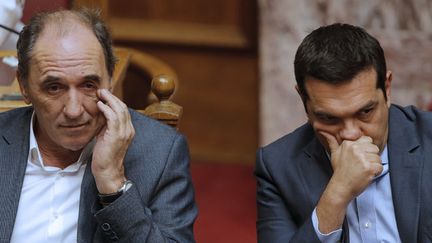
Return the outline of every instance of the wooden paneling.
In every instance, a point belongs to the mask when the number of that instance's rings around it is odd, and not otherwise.
[[[70,7],[70,1],[68,0],[26,0],[24,5],[22,21],[23,23],[27,23],[34,14],[38,12],[43,11],[52,10],[61,8],[66,9]],[[4,1],[5,0],[0,0],[0,1]]]
[[[241,32],[233,26],[224,26],[207,24],[189,23],[181,23],[168,21],[152,20],[128,19],[114,18],[109,20],[110,25],[112,28],[113,37],[118,40],[141,41],[157,43],[177,44],[201,46],[210,46],[234,48],[246,48],[252,45],[247,37]]]
[[[193,161],[207,161],[253,163],[258,141],[258,99],[257,58],[255,53],[244,52],[240,51],[234,52],[230,50],[187,48],[159,46],[144,46],[139,44],[120,42],[120,44],[134,47],[158,57],[170,65],[176,71],[179,81],[178,89],[173,100],[184,107],[183,116],[178,129],[187,136],[190,146]],[[140,107],[143,103],[137,100],[145,100],[139,96],[144,96],[148,91],[143,86],[141,90],[135,84],[131,90],[130,105]]]
[[[129,46],[154,55],[169,64],[177,72],[179,83],[174,101],[184,107],[183,117],[179,126],[180,131],[188,137],[193,161],[236,162],[253,163],[258,142],[258,60],[256,48],[256,1],[244,0],[160,0],[156,1],[146,0],[132,0],[128,1],[108,0],[103,2],[106,13],[106,19],[111,28],[116,45]],[[149,87],[145,85],[134,85],[129,91],[128,103],[132,106],[140,106],[141,100],[145,100]],[[131,70],[129,79],[136,79],[141,77]],[[79,0],[81,4],[88,1]],[[142,88],[142,93],[138,87]]]
[[[250,48],[255,46],[256,27],[255,1],[245,0],[204,1],[196,0],[160,0],[156,1],[148,0],[129,0],[126,5],[124,1],[112,0],[108,1],[100,0],[76,0],[74,6],[100,6],[103,10],[104,15],[112,30],[113,37],[118,40],[133,41],[204,46],[212,46],[234,48]]]
[[[216,23],[225,24],[236,24],[239,19],[238,15],[241,3],[247,1],[220,1],[186,0],[157,0],[159,1],[147,0],[135,1],[132,9],[130,5],[126,5],[120,1],[116,0],[110,0],[110,16],[114,17],[131,18],[137,18],[158,19],[177,22],[193,22],[208,23],[212,24]]]

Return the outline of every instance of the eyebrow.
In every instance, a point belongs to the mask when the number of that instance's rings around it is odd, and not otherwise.
[[[100,76],[95,74],[90,74],[92,75],[87,75],[82,78],[82,80],[90,80],[94,81],[99,84],[101,83],[101,78]],[[56,76],[49,75],[43,79],[42,84],[44,84],[59,81],[60,79],[60,78]]]
[[[357,110],[357,111],[353,113],[356,114],[365,110],[368,109],[372,108],[378,104],[378,101],[372,100],[370,100],[370,101]],[[314,115],[318,117],[338,117],[334,115],[333,114],[317,110],[319,111],[313,111]]]
[[[42,84],[44,84],[57,81],[61,79],[60,78],[55,76],[53,76],[49,75],[43,79]]]
[[[378,104],[378,101],[370,100],[372,101],[370,101],[365,105],[357,111],[357,113],[362,111],[368,109],[372,108]]]
[[[83,80],[90,80],[94,81],[99,84],[101,83],[101,77],[99,75],[93,74],[91,75],[87,75],[83,77]]]

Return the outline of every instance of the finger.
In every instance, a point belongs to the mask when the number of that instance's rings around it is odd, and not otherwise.
[[[367,136],[362,136],[356,141],[360,142],[369,143],[373,143],[373,139],[371,137]]]
[[[383,167],[382,164],[376,164],[374,168],[374,176],[376,177],[380,175],[381,175],[382,171],[383,171]]]
[[[119,99],[107,90],[106,89],[102,89],[97,91],[102,99],[106,101],[106,105],[102,102],[98,102],[98,107],[103,113],[107,121],[107,126],[110,131],[115,131],[120,137],[129,141],[134,137],[135,131],[133,126],[131,117],[128,109],[126,105]]]
[[[319,131],[319,135],[320,134],[326,139],[331,153],[332,153],[338,149],[339,145],[339,144],[336,138],[332,135],[328,133],[323,131]]]
[[[361,136],[356,142],[363,145],[361,146],[363,147],[365,152],[379,154],[379,148],[375,143],[374,145],[373,140],[371,137],[367,136]]]
[[[365,151],[369,153],[378,154],[379,154],[380,151],[378,146],[374,144],[371,145],[366,147]]]
[[[383,169],[382,161],[381,160],[380,156],[379,156],[375,154],[366,154],[364,158],[366,163],[365,166],[367,166],[369,171],[370,175],[373,175],[375,177],[379,176],[381,173]]]
[[[97,106],[99,109],[103,114],[106,120],[108,127],[113,127],[111,126],[116,125],[116,122],[113,121],[117,120],[117,116],[113,110],[112,111],[111,107],[106,104],[105,105],[102,101],[98,101],[97,104]]]
[[[127,110],[127,107],[121,100],[106,89],[101,89],[99,90],[98,91],[98,95],[101,100],[107,105],[112,108],[112,110],[120,116],[124,116]]]
[[[131,123],[130,115],[127,107],[122,101],[107,90],[105,89],[101,89],[97,91],[99,96],[100,96],[101,100],[105,101],[107,106],[112,110],[115,116],[116,117],[113,116],[111,120],[114,121],[119,121],[119,129],[123,130],[127,128],[127,124]]]
[[[378,164],[382,164],[381,158],[380,156],[376,154],[368,153],[369,154],[365,154],[365,159],[370,163]]]

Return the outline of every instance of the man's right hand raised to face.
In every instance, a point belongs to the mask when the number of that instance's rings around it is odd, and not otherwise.
[[[378,146],[374,144],[372,138],[368,136],[362,136],[358,139],[354,141],[344,140],[340,145],[334,136],[326,132],[320,131],[320,135],[324,137],[327,141],[333,170],[333,174],[316,208],[320,232],[325,234],[333,231],[341,227],[343,222],[348,204],[356,197],[363,192],[372,181],[376,175],[379,175],[383,169]]]

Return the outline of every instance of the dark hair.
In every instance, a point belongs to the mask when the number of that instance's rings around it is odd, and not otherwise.
[[[331,25],[321,27],[313,31],[303,40],[298,49],[295,57],[294,66],[297,85],[304,102],[309,98],[305,88],[305,79],[309,76],[332,84],[336,84],[350,81],[360,72],[373,67],[377,75],[377,87],[383,90],[385,99],[387,99],[385,90],[386,70],[386,64],[383,50],[378,41],[361,28],[347,24],[336,23]]]
[[[104,53],[106,66],[110,78],[113,75],[116,59],[113,53],[112,42],[108,29],[100,17],[100,11],[83,8],[78,10],[60,10],[41,12],[31,18],[29,22],[20,33],[17,45],[18,69],[17,74],[26,84],[28,79],[30,63],[32,55],[32,51],[39,36],[47,25],[48,24],[56,24],[60,26],[60,30],[64,33],[68,32],[67,28],[71,24],[69,20],[73,19],[84,25],[89,27],[93,32],[101,45]]]

